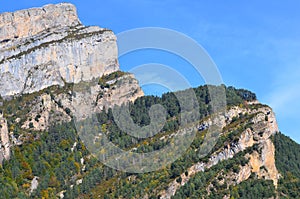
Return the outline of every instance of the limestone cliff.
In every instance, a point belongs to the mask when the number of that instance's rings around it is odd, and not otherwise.
[[[86,27],[81,24],[77,16],[76,9],[72,4],[58,4],[56,5],[48,5],[42,8],[37,8],[19,11],[12,13],[4,13],[0,15],[0,93],[1,96],[6,96],[25,93],[32,93],[53,85],[58,85],[62,86],[66,83],[77,83],[81,81],[88,81],[106,74],[119,70],[117,54],[116,38],[112,31],[98,27]]]
[[[26,104],[31,111],[26,113],[27,119],[21,121],[17,121],[24,129],[32,128],[36,130],[45,130],[50,125],[59,122],[67,122],[71,120],[71,112],[75,113],[78,108],[82,119],[87,112],[92,113],[107,108],[134,100],[143,94],[134,76],[129,74],[113,79],[106,83],[112,86],[103,88],[97,82],[99,78],[104,77],[119,70],[118,57],[116,38],[112,31],[102,28],[93,26],[89,27],[82,25],[78,18],[75,6],[67,3],[63,3],[55,5],[47,5],[41,8],[35,8],[8,13],[0,13],[0,96],[9,99],[10,96],[19,96],[26,94],[35,93],[54,86],[58,86],[57,90],[63,90],[63,92],[46,93],[40,93],[40,95]],[[78,92],[76,91],[81,85],[90,85],[89,93],[85,88]],[[70,85],[74,85],[73,91]],[[84,107],[85,103],[88,107]]]
[[[11,13],[4,13],[0,15],[0,40],[3,44],[9,40],[19,39],[32,36],[38,33],[42,32],[48,28],[71,26],[79,25],[81,23],[78,19],[75,6],[71,4],[59,4],[55,5],[47,5],[42,8],[33,8],[26,10],[22,10]]]

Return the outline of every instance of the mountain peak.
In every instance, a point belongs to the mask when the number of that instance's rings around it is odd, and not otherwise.
[[[80,22],[77,15],[77,11],[75,6],[71,4],[67,3],[62,3],[58,4],[52,4],[46,5],[40,8],[33,8],[24,10],[20,10],[15,12],[8,12],[0,14],[0,41],[28,37],[36,34],[50,28],[58,27],[71,26],[75,26],[80,24]]]
[[[89,81],[94,78],[99,78],[102,76],[119,70],[116,36],[109,30],[95,26],[85,26],[81,24],[77,16],[76,9],[73,4],[65,4],[47,5],[41,8],[35,8],[8,13],[0,14],[0,96],[9,96],[35,92],[54,85],[64,86],[66,82],[69,83],[77,83],[81,81]]]

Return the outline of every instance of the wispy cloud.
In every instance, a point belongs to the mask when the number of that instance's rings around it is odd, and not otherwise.
[[[300,43],[295,42],[291,43],[287,42],[282,42],[276,41],[280,57],[275,58],[278,60],[280,67],[274,67],[272,72],[273,78],[272,82],[269,82],[272,88],[270,92],[264,96],[264,101],[269,104],[275,111],[279,122],[280,128],[283,132],[288,134],[293,137],[296,141],[300,142],[300,115],[299,113],[300,107],[300,59],[297,55],[300,50]]]

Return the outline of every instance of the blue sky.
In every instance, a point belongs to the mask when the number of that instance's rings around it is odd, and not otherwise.
[[[226,1],[216,0],[207,1],[197,0],[184,1],[174,0],[112,0],[106,1],[96,0],[74,1],[65,1],[76,4],[80,19],[85,25],[96,25],[111,29],[116,33],[131,29],[151,26],[169,28],[183,33],[194,39],[205,48],[218,67],[226,85],[232,85],[239,88],[246,88],[256,93],[260,101],[270,105],[275,110],[281,131],[300,143],[300,136],[299,132],[300,124],[299,103],[300,91],[300,1],[294,0],[280,1],[276,0],[260,1],[256,0],[250,1],[243,0],[237,1],[230,0]],[[137,52],[120,58],[121,69],[128,70],[135,66],[152,62],[161,63],[173,67],[188,78],[193,86],[201,85],[204,81],[194,73],[192,67],[183,60],[168,53],[148,50],[150,51]],[[40,6],[50,3],[59,3],[62,1],[50,0],[29,1],[21,0],[14,0],[8,1],[0,0],[0,12],[9,11]]]

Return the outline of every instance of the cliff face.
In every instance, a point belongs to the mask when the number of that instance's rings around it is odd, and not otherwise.
[[[55,5],[47,5],[41,8],[35,8],[8,13],[0,13],[0,96],[8,101],[19,95],[18,109],[13,113],[19,117],[13,119],[9,118],[14,114],[8,114],[4,108],[5,117],[22,128],[42,131],[47,130],[49,126],[63,122],[70,122],[72,118],[79,111],[81,115],[76,115],[82,120],[87,114],[94,113],[113,106],[132,101],[144,94],[133,75],[129,74],[114,78],[104,84],[109,84],[111,88],[103,87],[98,83],[99,78],[107,76],[119,70],[116,37],[112,31],[99,27],[82,25],[78,18],[75,6],[67,3],[62,3]],[[1,117],[0,161],[9,158],[10,147],[7,121]],[[23,134],[16,138],[11,131],[12,144],[20,146],[23,142],[19,139]],[[81,85],[90,85],[90,89],[76,90]],[[24,94],[32,94],[35,98],[23,98]],[[7,102],[6,106],[16,106],[16,102]],[[0,111],[3,104],[1,100]]]
[[[3,44],[5,40],[13,40],[20,39],[33,36],[39,33],[44,31],[49,28],[72,26],[78,25],[81,23],[78,19],[75,6],[71,4],[59,4],[55,5],[47,5],[42,8],[33,8],[25,10],[22,10],[11,13],[4,13],[0,15],[0,40]]]
[[[116,38],[112,31],[97,27],[86,27],[81,24],[77,16],[75,7],[70,4],[60,4],[56,5],[48,5],[42,8],[38,8],[14,12],[15,13],[5,13],[0,15],[0,81],[0,96],[6,96],[25,93],[32,93],[53,85],[58,85],[62,86],[66,83],[77,83],[81,81],[88,81],[106,74],[119,70],[117,54]]]

